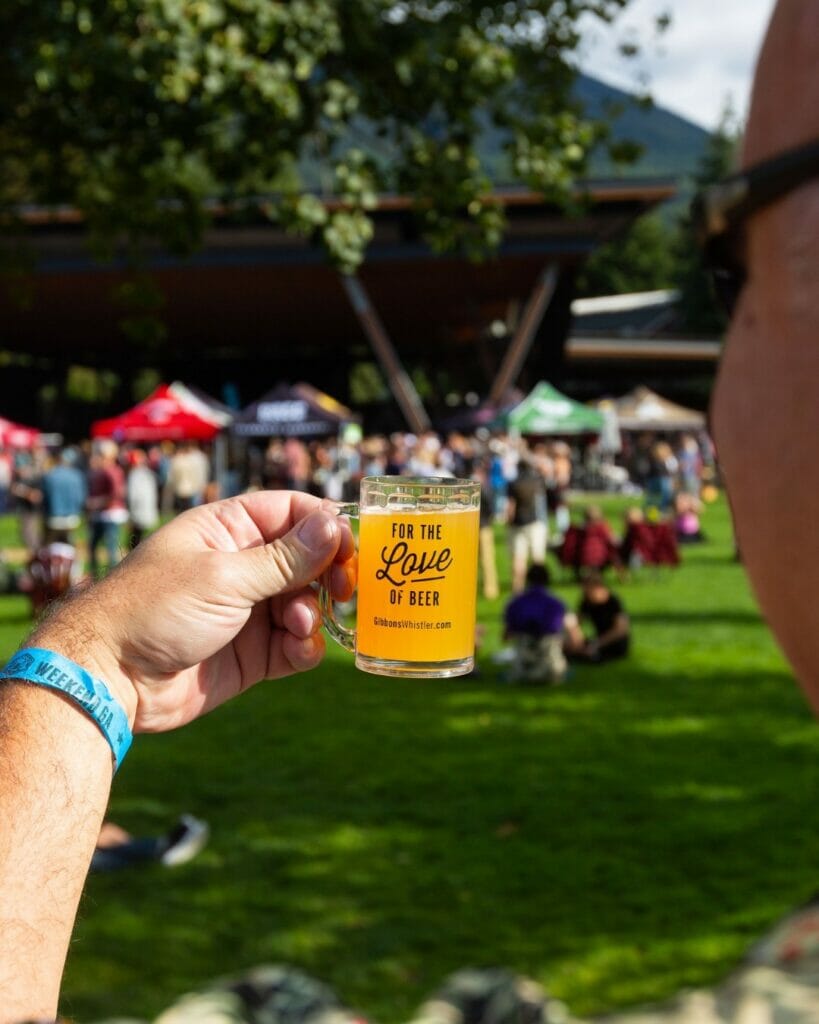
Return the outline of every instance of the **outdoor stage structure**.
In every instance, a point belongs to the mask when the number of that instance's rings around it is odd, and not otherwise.
[[[384,196],[374,214],[375,234],[359,273],[346,277],[329,266],[322,251],[310,241],[291,236],[264,221],[238,224],[217,215],[198,254],[183,260],[155,250],[146,267],[162,298],[157,313],[167,332],[162,344],[138,341],[123,334],[125,311],[114,297],[131,278],[123,260],[101,264],[90,254],[81,217],[74,211],[31,211],[27,214],[33,273],[24,280],[24,301],[7,288],[0,296],[0,350],[10,353],[3,370],[3,414],[79,437],[92,421],[133,404],[132,380],[147,365],[165,380],[181,379],[214,396],[234,395],[236,407],[245,406],[282,381],[304,380],[344,402],[350,402],[350,373],[355,364],[377,362],[395,400],[365,412],[365,429],[426,428],[452,411],[433,405],[413,386],[419,371],[441,391],[453,385],[498,405],[514,387],[526,392],[540,378],[562,386],[575,271],[598,246],[622,233],[640,215],[675,194],[671,180],[588,181],[579,191],[578,213],[569,214],[527,190],[497,190],[496,199],[505,206],[509,227],[498,253],[479,263],[457,255],[434,255],[419,235],[409,199]],[[121,383],[109,406],[88,409],[86,422],[60,420],[60,411],[68,407],[59,391],[72,364],[115,372]],[[36,408],[32,399],[50,385],[52,413]]]

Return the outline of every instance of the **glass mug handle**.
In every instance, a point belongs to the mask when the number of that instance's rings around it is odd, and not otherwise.
[[[334,613],[334,604],[329,587],[329,570],[323,575],[319,587],[319,605],[322,616],[323,624],[331,638],[343,648],[353,654],[356,650],[356,632],[341,625],[336,619]],[[359,519],[359,503],[339,503],[335,510],[337,515],[352,518]]]

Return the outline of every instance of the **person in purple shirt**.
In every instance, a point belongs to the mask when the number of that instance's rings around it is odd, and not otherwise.
[[[568,668],[563,649],[563,642],[567,611],[565,605],[548,590],[550,576],[548,568],[540,563],[533,563],[527,571],[524,590],[508,602],[504,612],[504,639],[512,645],[516,654],[508,676],[509,682],[558,683],[564,680]]]

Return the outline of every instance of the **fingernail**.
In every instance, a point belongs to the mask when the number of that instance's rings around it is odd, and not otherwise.
[[[335,519],[326,513],[320,511],[316,511],[307,516],[299,527],[297,535],[300,541],[311,549],[326,547],[335,538],[337,527]]]

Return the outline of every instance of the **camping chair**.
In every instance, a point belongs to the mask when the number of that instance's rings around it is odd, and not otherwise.
[[[72,545],[62,542],[53,542],[40,547],[31,558],[20,582],[20,589],[28,594],[31,604],[32,616],[37,617],[53,601],[63,596],[77,582],[81,568],[78,562],[76,549]]]
[[[592,569],[603,570],[612,566],[619,571],[622,566],[620,552],[605,523],[592,523],[582,526],[570,526],[567,530],[562,543],[557,550],[558,562],[564,567],[573,569],[575,577],[579,577],[584,569]]]

